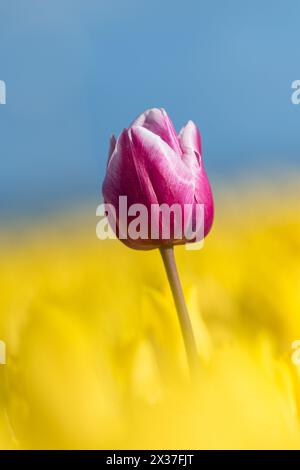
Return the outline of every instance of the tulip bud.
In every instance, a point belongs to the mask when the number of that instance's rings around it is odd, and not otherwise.
[[[114,135],[111,140],[106,174],[102,189],[105,203],[114,207],[115,211],[114,229],[117,236],[127,245],[136,249],[149,249],[197,241],[207,236],[213,221],[213,198],[209,182],[203,167],[200,134],[195,124],[190,120],[177,136],[168,114],[162,109],[150,109],[139,116],[128,129],[124,129],[116,142]],[[126,199],[127,213],[121,206]],[[199,213],[202,219],[199,223]]]

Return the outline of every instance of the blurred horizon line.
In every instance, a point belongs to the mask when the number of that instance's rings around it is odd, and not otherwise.
[[[1,223],[1,227],[4,231],[15,228],[20,229],[20,227],[28,228],[31,224],[42,224],[46,221],[52,221],[56,219],[72,220],[84,214],[96,220],[96,208],[103,201],[101,193],[101,181],[98,193],[90,191],[90,194],[85,193],[69,194],[67,198],[65,193],[62,197],[53,198],[53,194],[48,200],[39,200],[40,205],[35,205],[31,203],[25,206],[20,204],[13,206],[11,212],[7,209],[1,212],[1,207],[0,205]],[[226,176],[223,171],[221,174],[209,174],[214,196],[215,202],[224,195],[241,196],[255,197],[263,192],[268,193],[272,193],[270,197],[274,197],[274,192],[284,198],[299,188],[300,174],[300,166],[275,166],[267,173],[260,168],[260,172],[255,169],[250,170],[240,169]]]

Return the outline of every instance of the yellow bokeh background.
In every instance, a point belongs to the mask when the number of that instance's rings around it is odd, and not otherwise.
[[[92,209],[50,217],[48,221],[36,221],[2,231],[0,254],[0,339],[6,342],[7,364],[0,366],[0,448],[18,448],[197,449],[300,448],[300,368],[292,362],[292,342],[300,338],[300,243],[299,178],[293,177],[283,184],[251,184],[224,188],[216,194],[216,217],[213,229],[201,251],[188,251],[181,247],[176,248],[177,261],[199,349],[200,376],[197,384],[190,382],[182,340],[174,306],[158,250],[140,253],[129,249],[117,241],[98,241],[95,234],[96,219]]]

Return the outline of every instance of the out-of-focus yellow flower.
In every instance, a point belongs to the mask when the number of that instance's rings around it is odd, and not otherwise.
[[[185,353],[172,299],[158,252],[133,252],[117,241],[101,242],[94,235],[95,220],[80,220],[79,224],[70,216],[70,225],[57,218],[55,225],[38,225],[15,238],[2,236],[0,276],[0,337],[7,345],[7,365],[0,365],[0,448],[300,448],[300,370],[291,361],[291,343],[300,337],[300,220],[297,197],[291,186],[290,193],[280,197],[275,193],[238,196],[224,192],[216,201],[216,222],[214,230],[201,251],[177,250],[178,263],[196,336],[201,362],[201,376],[198,385],[191,385],[188,377]]]

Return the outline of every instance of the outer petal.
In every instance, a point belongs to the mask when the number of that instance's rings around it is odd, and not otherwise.
[[[116,139],[114,135],[112,135],[110,139],[109,149],[108,156],[107,167],[109,163],[115,149],[116,145]]]
[[[116,225],[116,234],[119,239],[122,230],[126,232],[131,219],[129,216],[124,222],[122,213],[119,203],[119,196],[127,196],[127,208],[136,203],[145,204],[147,208],[149,205],[157,203],[156,197],[150,185],[149,187],[147,181],[143,181],[136,170],[136,162],[133,158],[132,147],[129,137],[128,129],[124,129],[117,141],[114,151],[109,161],[105,178],[103,183],[102,190],[105,202],[113,205],[116,211],[117,216]],[[128,237],[122,240],[127,246],[137,249],[151,249],[155,247],[150,240],[132,240]]]
[[[184,153],[197,152],[200,157],[202,154],[201,139],[199,131],[197,127],[191,119],[181,130],[178,137],[183,154]]]
[[[177,155],[181,155],[182,154],[178,139],[175,130],[171,121],[167,113],[164,109],[153,108],[148,110],[143,113],[132,123],[131,127],[143,127],[149,130],[158,136],[163,140],[174,150]]]
[[[133,158],[132,147],[129,137],[129,131],[124,129],[117,141],[115,149],[109,161],[107,170],[102,189],[105,202],[112,204],[117,208],[119,203],[119,196],[127,196],[129,205],[136,203],[145,203],[150,204],[156,202],[155,196],[146,185],[146,181],[142,181],[137,172],[136,163]]]
[[[212,192],[210,184],[202,164],[197,177],[195,195],[195,202],[199,204],[204,204],[204,237],[208,234],[212,226],[214,217],[214,204]]]
[[[194,204],[195,180],[193,176],[182,160],[176,157],[173,150],[159,137],[143,127],[132,127],[130,131],[133,152],[136,162],[141,181],[147,181],[146,184],[152,188],[157,200],[157,205],[166,204],[170,207],[174,204],[178,204],[181,215],[181,221],[178,219],[170,221],[170,239],[151,240],[152,245],[170,244],[170,240],[175,243],[180,243],[180,240],[174,240],[175,234],[180,232],[183,236],[184,224],[190,222],[184,220],[185,215],[183,210],[184,204]],[[161,232],[163,221],[168,222],[170,220],[164,220],[162,213],[158,222],[155,218],[151,220],[152,228]],[[148,212],[151,213],[151,209],[148,205]],[[149,224],[149,234],[151,228]],[[181,240],[182,244],[185,241]]]
[[[176,203],[181,207],[185,204],[194,204],[195,179],[182,160],[176,156],[170,146],[159,137],[143,127],[132,127],[129,131],[124,130],[119,138],[109,164],[103,186],[103,193],[105,202],[112,204],[117,212],[117,236],[119,237],[119,230],[126,225],[122,222],[119,210],[119,196],[127,196],[128,207],[133,204],[138,203],[145,205],[150,216],[151,212],[151,204],[166,204],[170,206]],[[161,234],[161,218],[158,222],[149,219],[148,231],[149,235],[149,240],[132,240],[128,238],[122,241],[130,247],[141,249],[150,249],[165,243],[170,243],[176,230],[171,221],[170,240],[150,239],[151,229],[151,224],[156,223],[155,230]],[[128,218],[128,225],[132,219]]]
[[[142,181],[146,181],[153,189],[157,199],[158,204],[166,203],[170,205],[174,203],[184,204],[191,203],[193,199],[195,187],[195,182],[193,176],[181,159],[176,158],[172,149],[159,137],[143,127],[138,127],[134,126],[129,130],[132,144],[133,158],[136,163],[137,170]]]
[[[185,163],[190,169],[194,175],[196,184],[195,193],[195,203],[204,204],[204,236],[206,236],[210,230],[213,222],[214,212],[214,205],[212,193],[209,181],[205,172],[203,164],[202,155],[201,139],[199,131],[196,125],[190,120],[185,127],[180,131],[179,140],[183,152],[183,156],[182,158]]]

